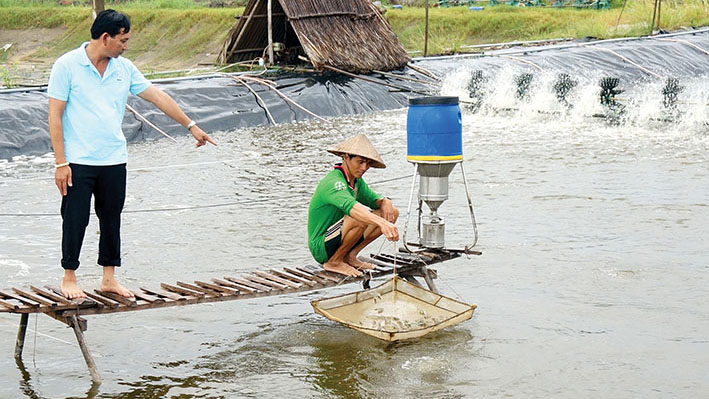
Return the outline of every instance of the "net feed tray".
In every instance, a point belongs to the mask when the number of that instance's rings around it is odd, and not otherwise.
[[[315,312],[351,328],[386,341],[393,341],[416,338],[461,322],[471,318],[476,307],[474,304],[467,304],[441,295],[412,284],[397,276],[374,288],[334,297],[315,300],[311,302]]]

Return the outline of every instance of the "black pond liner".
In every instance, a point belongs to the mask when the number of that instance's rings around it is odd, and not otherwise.
[[[282,73],[277,78],[267,77],[276,82],[278,90],[301,106],[324,118],[402,108],[408,104],[408,97],[419,95],[359,79],[332,74],[304,74]],[[171,95],[189,116],[199,123],[200,127],[207,132],[228,131],[246,127],[263,126],[271,124],[265,111],[256,97],[249,89],[228,77],[213,76],[185,79],[154,81],[155,85]],[[0,94],[0,159],[9,159],[18,155],[41,155],[52,151],[48,130],[48,97],[45,88],[26,91],[11,91]],[[248,85],[262,98],[277,124],[309,120],[314,118],[280,97],[277,93],[263,85],[247,81]],[[188,131],[161,112],[150,103],[139,98],[130,96],[128,104],[162,130],[173,136],[188,135]],[[163,137],[160,133],[135,117],[132,112],[126,111],[123,123],[123,131],[127,141],[131,143]],[[431,86],[395,79],[379,79],[395,86],[410,88],[416,91],[430,90]]]
[[[593,79],[604,76],[622,79],[623,83],[650,81],[664,82],[666,78],[705,77],[709,79],[709,28],[648,37],[592,41],[582,40],[538,47],[515,47],[478,54],[417,59],[412,62],[443,76],[464,67],[491,75],[505,67],[513,67],[524,73],[538,73],[539,69]],[[362,80],[335,74],[307,74],[283,73],[274,78],[278,89],[300,105],[325,118],[403,108],[408,106],[408,98],[422,96],[414,92],[435,92],[430,85],[373,75],[378,80],[394,86],[412,88],[413,93]],[[230,78],[213,76],[154,81],[156,85],[171,95],[206,132],[231,131],[239,128],[270,125],[270,121],[262,107],[250,91]],[[0,91],[0,159],[9,159],[18,155],[39,155],[51,152],[47,121],[47,89],[32,89],[28,91]],[[288,102],[266,87],[256,83],[249,83],[265,102],[277,123],[290,123],[314,118]],[[188,135],[187,131],[147,102],[131,96],[128,103],[150,121],[173,136]],[[163,137],[158,132],[135,118],[131,112],[126,112],[122,128],[129,143]],[[418,73],[407,68],[405,76],[425,79]]]

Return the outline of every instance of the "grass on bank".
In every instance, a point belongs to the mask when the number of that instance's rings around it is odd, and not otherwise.
[[[454,53],[464,51],[463,45],[468,45],[523,40],[535,40],[557,38],[581,38],[586,37],[607,38],[648,35],[655,0],[630,0],[618,21],[622,8],[616,7],[609,10],[599,10],[568,8],[499,6],[487,7],[482,11],[469,11],[467,7],[433,8],[429,10],[429,54]],[[690,0],[681,2],[663,3],[660,27],[668,31],[691,27],[709,26],[709,3],[705,0]],[[401,42],[407,50],[423,50],[425,26],[425,10],[417,8],[389,9],[386,15]]]

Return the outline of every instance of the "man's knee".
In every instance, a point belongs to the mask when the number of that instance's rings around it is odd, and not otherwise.
[[[350,230],[362,230],[362,231],[367,227],[366,223],[355,219],[349,216],[345,216],[343,225],[342,230],[343,228],[343,233]]]

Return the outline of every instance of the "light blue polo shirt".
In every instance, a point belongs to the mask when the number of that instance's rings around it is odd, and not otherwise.
[[[72,163],[97,166],[122,164],[127,162],[126,140],[121,127],[129,94],[138,95],[148,88],[151,84],[134,65],[131,61],[123,57],[111,58],[102,78],[96,68],[90,61],[86,52],[87,41],[78,48],[63,55],[54,63],[50,76],[47,94],[52,98],[67,102],[62,119],[65,151],[67,161]]]

